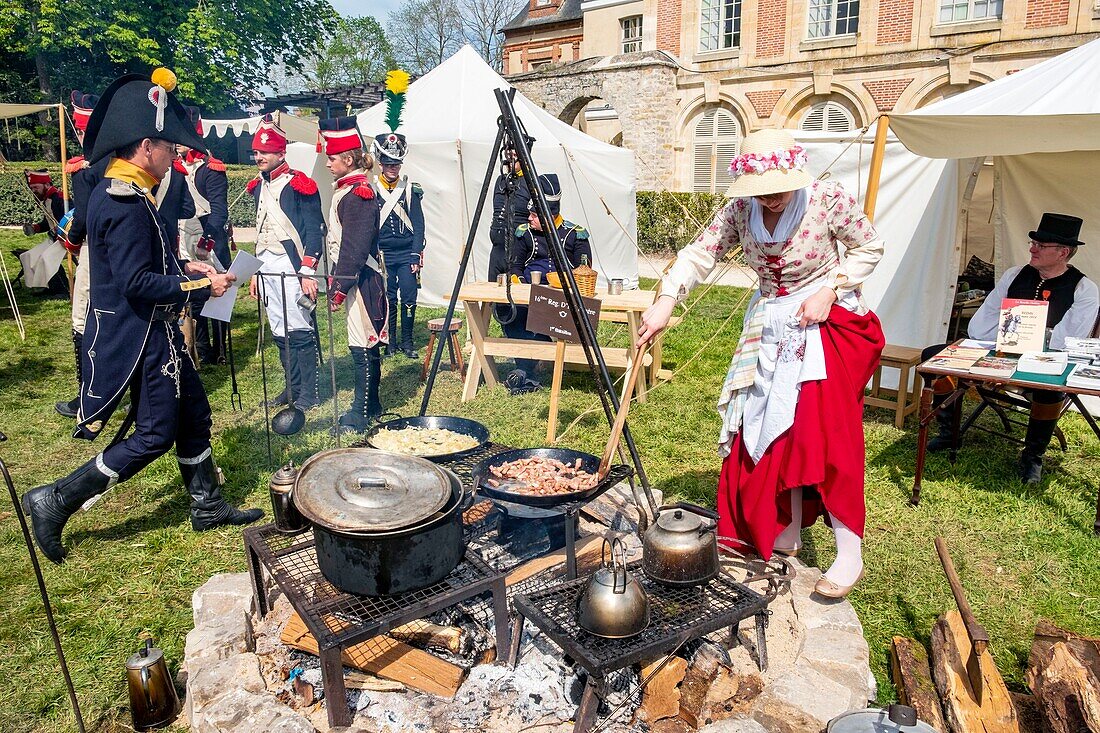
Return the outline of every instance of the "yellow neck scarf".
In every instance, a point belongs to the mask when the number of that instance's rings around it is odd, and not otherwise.
[[[146,198],[155,205],[156,200],[151,191],[159,182],[155,177],[142,168],[128,161],[118,158],[113,158],[110,163],[105,173],[105,178],[117,179],[132,183],[143,189]]]
[[[386,190],[391,191],[395,189],[400,182],[400,177],[396,182],[391,183],[381,174],[378,179],[380,183]]]

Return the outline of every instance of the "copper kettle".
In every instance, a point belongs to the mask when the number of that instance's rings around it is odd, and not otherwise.
[[[704,584],[717,575],[720,570],[716,529],[718,516],[716,512],[684,502],[677,503],[659,508],[656,520],[645,532],[643,539],[643,569],[647,577],[666,585],[685,586]]]
[[[130,704],[132,719],[135,730],[142,731],[163,727],[171,723],[179,713],[180,705],[174,685],[166,664],[162,650],[153,646],[152,640],[147,639],[143,648],[128,659],[126,665]]]

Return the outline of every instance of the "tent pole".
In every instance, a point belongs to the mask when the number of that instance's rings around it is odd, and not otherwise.
[[[60,147],[62,194],[63,194],[64,208],[67,212],[69,205],[68,179],[66,170],[67,162],[67,147],[65,123],[66,119],[66,111],[63,103],[58,103],[59,121]],[[66,248],[66,268],[69,288],[70,300],[74,298],[74,277],[72,253]],[[57,235],[61,236],[60,230]]]
[[[871,160],[867,194],[865,200],[864,210],[869,220],[874,221],[875,211],[889,125],[889,115],[882,115],[878,118],[878,122]]]

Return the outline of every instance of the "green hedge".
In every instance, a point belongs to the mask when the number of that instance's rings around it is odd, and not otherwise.
[[[638,244],[642,251],[648,253],[671,253],[684,246],[712,216],[715,209],[721,204],[723,196],[714,194],[682,193],[641,191],[637,193]],[[59,165],[36,162],[8,163],[0,173],[0,225],[18,225],[39,219],[34,203],[21,181],[23,168],[48,168],[58,182]],[[230,215],[234,225],[240,227],[254,227],[255,215],[253,199],[246,194],[241,195],[246,185],[256,174],[253,166],[228,166],[229,200],[233,204]]]

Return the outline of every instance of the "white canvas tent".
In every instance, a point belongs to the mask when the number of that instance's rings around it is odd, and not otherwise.
[[[402,172],[423,186],[426,229],[426,258],[420,302],[438,305],[449,299],[497,131],[498,108],[493,90],[510,88],[468,45],[409,87],[400,132],[406,135],[410,147]],[[603,143],[560,121],[517,92],[513,105],[529,134],[537,139],[532,151],[538,172],[558,174],[563,188],[562,215],[590,230],[593,244],[594,268],[607,278],[622,278],[635,285],[637,281],[636,218],[634,159],[633,152]],[[480,221],[467,278],[485,280],[490,246],[488,233],[492,210],[491,189]],[[358,126],[366,138],[386,131],[384,102],[358,114]]]
[[[1027,260],[1028,235],[1045,211],[1073,214],[1085,219],[1081,239],[1089,245],[1081,248],[1073,263],[1093,278],[1100,278],[1100,216],[1095,208],[1100,192],[1096,172],[1100,167],[1100,95],[1100,39],[1006,77],[919,110],[890,118],[891,127],[907,148],[920,155],[935,158],[979,158],[994,155],[995,243],[995,266],[998,272]]]

